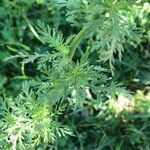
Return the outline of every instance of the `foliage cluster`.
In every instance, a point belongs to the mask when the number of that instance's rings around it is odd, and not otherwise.
[[[150,55],[149,46],[150,31],[149,27],[150,5],[148,1],[126,0],[41,0],[2,0],[0,3],[0,47],[1,49],[0,54],[1,68],[0,77],[1,81],[0,86],[0,127],[1,131],[0,136],[0,149],[9,150],[22,150],[71,149],[86,149],[93,150],[106,149],[115,150],[150,149],[149,127],[150,125],[149,117],[150,109]]]

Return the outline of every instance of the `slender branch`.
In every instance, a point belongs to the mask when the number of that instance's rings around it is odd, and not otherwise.
[[[0,47],[7,45],[10,45],[19,46],[23,48],[28,51],[32,51],[32,49],[26,45],[23,44],[19,42],[14,41],[16,42],[6,42],[0,41]]]
[[[23,62],[21,66],[21,71],[23,76],[27,76],[25,74],[25,64]]]
[[[69,58],[72,59],[76,50],[80,43],[87,35],[91,30],[91,26],[84,26],[80,32],[76,35],[70,46],[70,49]]]

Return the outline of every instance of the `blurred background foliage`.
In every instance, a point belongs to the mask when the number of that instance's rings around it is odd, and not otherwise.
[[[65,121],[74,129],[76,136],[69,139],[64,138],[57,142],[54,148],[67,149],[84,149],[88,150],[97,149],[95,150],[106,149],[116,150],[127,149],[131,150],[133,149],[146,150],[150,150],[150,115],[149,117],[150,109],[150,5],[149,1],[143,0],[140,6],[136,6],[132,8],[133,18],[126,13],[126,16],[132,23],[135,27],[135,32],[137,33],[134,38],[124,40],[124,51],[121,62],[116,60],[114,65],[115,69],[115,74],[113,78],[118,81],[124,82],[127,87],[133,94],[133,100],[132,102],[121,96],[121,94],[117,101],[111,100],[100,104],[96,107],[90,100],[87,104],[88,111],[86,110],[79,110],[65,116]],[[22,81],[32,78],[36,75],[36,67],[32,64],[27,64],[25,65],[20,63],[20,59],[16,59],[6,60],[6,58],[15,55],[19,52],[26,52],[30,54],[36,52],[40,53],[47,50],[36,38],[32,32],[30,31],[38,19],[48,24],[53,28],[60,29],[65,36],[75,33],[80,30],[80,24],[78,27],[70,26],[65,17],[66,13],[65,9],[57,7],[55,0],[1,0],[0,3],[0,94],[5,96],[16,95],[20,89]],[[82,52],[78,51],[75,58],[79,58]],[[93,54],[93,62],[95,62],[96,54]],[[90,41],[88,41],[89,45],[91,45]]]
[[[133,23],[136,27],[136,31],[139,33],[134,38],[133,40],[127,39],[127,40],[124,45],[125,51],[122,61],[117,63],[117,67],[118,67],[117,71],[119,71],[118,77],[122,79],[129,84],[130,87],[136,90],[136,89],[140,88],[144,88],[144,87],[149,85],[150,83],[150,37],[150,19],[149,21],[150,13],[150,4],[147,0],[147,2],[143,2],[143,3],[142,7],[137,7],[133,8],[133,10],[134,18],[130,18]],[[132,86],[133,84],[133,88]]]

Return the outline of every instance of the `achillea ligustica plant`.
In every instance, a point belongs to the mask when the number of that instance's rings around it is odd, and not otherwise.
[[[137,5],[135,0],[76,0],[56,0],[56,3],[60,9],[65,9],[67,12],[66,17],[72,27],[81,30],[77,33],[66,38],[60,32],[50,28],[50,26],[40,21],[37,22],[37,26],[31,26],[30,22],[24,14],[24,17],[33,33],[48,49],[46,52],[29,54],[30,53],[20,53],[14,57],[23,59],[21,63],[25,65],[31,63],[37,64],[37,74],[35,78],[25,82],[22,86],[22,89],[16,98],[11,98],[1,97],[0,105],[1,116],[0,125],[1,131],[0,136],[0,148],[3,149],[21,150],[26,149],[36,149],[40,148],[44,149],[51,148],[55,145],[57,145],[57,140],[62,137],[75,136],[74,128],[65,121],[65,118],[68,112],[72,112],[76,110],[86,108],[87,102],[90,100],[97,104],[110,98],[114,98],[115,100],[117,94],[130,95],[125,89],[121,83],[118,83],[112,79],[112,75],[114,75],[114,63],[117,58],[121,59],[123,50],[123,44],[127,37],[133,37],[131,29],[134,25],[130,23],[130,19],[126,17],[126,13],[132,15],[131,9],[133,5]],[[79,53],[79,57],[74,57],[78,53]],[[94,53],[97,57],[92,58]]]

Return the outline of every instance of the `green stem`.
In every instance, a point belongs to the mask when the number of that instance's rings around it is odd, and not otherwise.
[[[27,76],[25,74],[25,69],[24,71],[25,67],[25,64],[23,62],[21,66],[21,71],[23,76]]]
[[[26,45],[23,44],[19,42],[3,42],[3,44],[0,40],[1,44],[0,42],[0,48],[1,46],[10,45],[19,46],[23,48],[28,51],[32,51],[32,49]]]
[[[26,15],[23,15],[23,17],[27,23],[31,31],[38,40],[40,40],[39,35],[38,34],[32,26]]]
[[[80,32],[76,35],[70,46],[70,50],[69,57],[72,61],[72,59],[76,50],[80,43],[87,35],[91,30],[91,26],[84,26]]]

